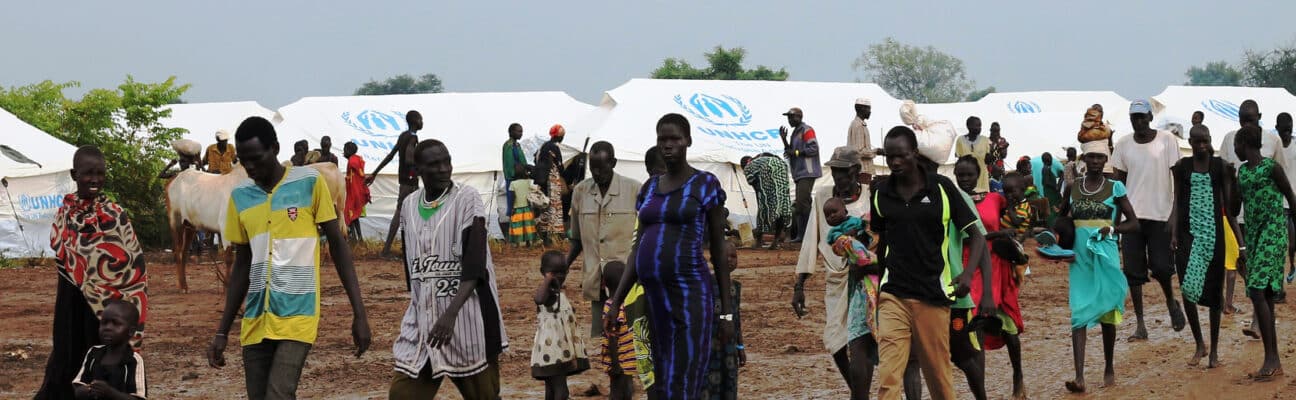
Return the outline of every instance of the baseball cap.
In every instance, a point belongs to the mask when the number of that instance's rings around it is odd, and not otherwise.
[[[786,116],[795,114],[796,115],[803,115],[803,114],[802,110],[798,107],[792,107],[786,112],[782,114]]]
[[[1150,105],[1147,101],[1142,99],[1138,99],[1131,102],[1129,112],[1131,114],[1151,114],[1151,109]]]
[[[860,97],[855,100],[855,105],[858,105],[871,106],[871,102],[868,98]]]
[[[857,151],[847,146],[842,146],[834,149],[832,156],[824,165],[828,167],[839,168],[849,168],[859,165],[860,159]]]

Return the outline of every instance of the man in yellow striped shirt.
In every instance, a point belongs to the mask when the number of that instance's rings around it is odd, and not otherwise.
[[[224,230],[225,238],[235,245],[236,256],[227,287],[224,311],[208,353],[209,365],[219,368],[224,365],[223,353],[233,318],[241,305],[245,308],[240,335],[248,399],[294,398],[305,359],[316,339],[320,316],[319,249],[318,226],[323,228],[339,276],[352,306],[353,316],[352,332],[357,358],[367,350],[371,336],[349,248],[342,235],[327,186],[316,170],[303,167],[284,167],[277,159],[279,145],[273,126],[263,118],[251,116],[240,125],[235,136],[236,146],[249,177],[238,184],[231,193]]]

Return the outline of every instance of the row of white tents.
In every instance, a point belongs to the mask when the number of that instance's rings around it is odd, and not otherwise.
[[[420,137],[445,141],[452,152],[455,179],[478,189],[492,213],[503,209],[500,176],[502,143],[507,139],[506,127],[515,122],[525,126],[524,146],[530,156],[546,138],[550,125],[563,124],[569,132],[564,142],[568,157],[577,153],[586,141],[610,141],[617,150],[619,174],[645,180],[644,152],[655,143],[655,121],[665,113],[681,113],[691,121],[694,144],[688,155],[693,165],[717,175],[726,187],[732,217],[739,222],[755,214],[755,199],[737,164],[742,156],[763,152],[782,153],[778,127],[788,124],[782,114],[791,107],[803,108],[806,122],[816,129],[825,161],[832,148],[844,145],[856,98],[869,98],[873,111],[869,122],[874,146],[879,146],[886,130],[901,123],[898,111],[902,103],[873,83],[660,80],[635,79],[606,92],[598,106],[583,103],[561,92],[454,93],[380,96],[307,97],[274,111],[253,102],[176,104],[164,125],[188,129],[186,138],[210,145],[218,128],[233,131],[246,116],[262,116],[276,123],[285,159],[293,142],[306,139],[314,149],[322,136],[330,136],[339,156],[343,143],[355,141],[370,173],[376,168],[405,128],[404,112],[420,110],[426,123]],[[1101,103],[1119,138],[1131,131],[1126,112],[1130,101],[1111,91],[1040,91],[991,94],[976,102],[918,105],[918,112],[934,120],[949,120],[962,135],[967,116],[980,116],[987,131],[990,123],[999,121],[1013,157],[1051,152],[1060,155],[1065,147],[1077,145],[1074,138],[1088,106]],[[9,183],[0,199],[0,256],[48,255],[48,226],[60,194],[72,190],[68,173],[73,148],[5,113],[0,114],[0,143],[38,162],[40,166],[15,161],[0,151],[0,174]],[[1283,111],[1296,111],[1296,97],[1281,88],[1171,86],[1152,98],[1157,128],[1173,122],[1186,126],[1194,110],[1206,112],[1205,124],[1215,128],[1216,147],[1226,131],[1235,128],[1239,103],[1253,98],[1261,105],[1263,127],[1272,128],[1272,117]],[[374,200],[361,229],[372,239],[384,233],[396,202],[395,160],[372,186]]]

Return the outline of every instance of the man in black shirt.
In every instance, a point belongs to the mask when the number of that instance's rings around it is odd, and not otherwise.
[[[975,228],[976,214],[961,197],[956,186],[948,179],[922,167],[915,134],[908,127],[899,126],[888,132],[884,141],[885,157],[892,176],[877,187],[872,196],[871,227],[880,237],[879,257],[886,271],[878,301],[879,383],[879,399],[889,400],[901,398],[903,374],[913,342],[921,369],[934,399],[954,399],[949,337],[950,307],[954,299],[970,292],[970,273],[951,278],[947,250],[951,227],[967,233],[969,242],[985,241],[982,233]],[[969,259],[979,260],[985,246],[971,245]]]
[[[413,152],[418,142],[417,132],[423,128],[423,120],[419,112],[412,110],[406,113],[407,130],[401,133],[391,151],[366,179],[366,185],[371,185],[379,172],[391,161],[394,156],[398,156],[398,178],[400,189],[395,208],[381,255],[385,258],[392,258],[391,247],[400,224],[399,216],[402,208],[403,199],[418,189],[418,179],[413,170]]]

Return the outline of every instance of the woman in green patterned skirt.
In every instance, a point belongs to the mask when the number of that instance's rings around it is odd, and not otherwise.
[[[1234,143],[1235,150],[1243,161],[1238,170],[1239,186],[1247,219],[1245,226],[1241,256],[1246,262],[1238,265],[1243,270],[1248,294],[1254,305],[1255,319],[1259,327],[1264,349],[1264,361],[1259,370],[1248,375],[1258,381],[1268,381],[1283,375],[1278,353],[1274,315],[1274,300],[1282,285],[1282,271],[1285,260],[1285,251],[1288,245],[1286,224],[1289,217],[1283,208],[1283,200],[1296,205],[1290,186],[1282,167],[1272,159],[1261,156],[1262,131],[1258,126],[1248,125],[1237,132]]]

